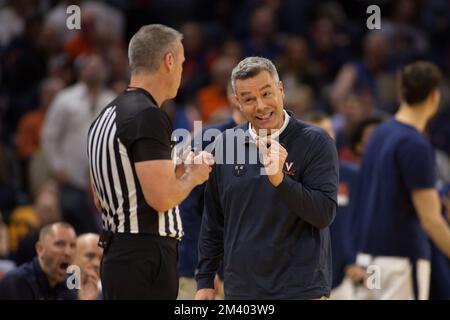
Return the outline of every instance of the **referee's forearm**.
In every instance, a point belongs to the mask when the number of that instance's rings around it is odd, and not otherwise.
[[[189,194],[196,185],[196,183],[192,176],[186,173],[179,178],[174,177],[174,181],[169,187],[164,196],[160,196],[154,199],[149,204],[156,210],[160,212],[165,212],[175,207],[181,203]]]

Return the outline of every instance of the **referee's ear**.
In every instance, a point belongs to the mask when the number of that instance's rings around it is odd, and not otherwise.
[[[164,66],[167,71],[171,71],[174,68],[175,64],[175,58],[173,53],[169,51],[164,55],[163,62]]]

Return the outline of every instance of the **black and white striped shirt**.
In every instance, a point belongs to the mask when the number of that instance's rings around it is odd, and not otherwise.
[[[90,172],[93,188],[101,204],[103,228],[116,233],[147,233],[166,237],[181,238],[183,231],[178,206],[166,212],[158,212],[146,203],[134,166],[136,162],[151,160],[171,160],[171,134],[172,128],[168,115],[156,105],[154,98],[145,90],[138,88],[130,88],[110,103],[92,124],[89,130],[87,149],[90,167]]]

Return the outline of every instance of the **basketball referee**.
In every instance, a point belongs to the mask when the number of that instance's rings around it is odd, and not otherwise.
[[[177,204],[184,200],[193,188],[207,180],[213,163],[212,156],[205,152],[198,155],[199,159],[189,162],[198,164],[181,164],[175,168],[171,156],[171,124],[168,116],[160,107],[164,101],[175,97],[180,84],[184,54],[182,43],[182,34],[171,28],[161,25],[148,25],[142,27],[132,38],[129,44],[129,60],[131,72],[130,85],[126,91],[109,104],[92,124],[89,131],[87,149],[90,166],[91,182],[97,207],[102,211],[103,231],[100,244],[104,249],[101,271],[101,279],[105,299],[176,299],[178,288],[177,263],[177,246],[183,232]],[[188,156],[191,161],[194,156],[191,152]]]

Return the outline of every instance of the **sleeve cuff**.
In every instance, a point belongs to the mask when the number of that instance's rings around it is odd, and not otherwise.
[[[204,276],[200,278],[197,277],[197,290],[208,288],[213,289],[214,287],[214,275],[212,276]]]
[[[284,175],[282,182],[275,188],[282,193],[286,194],[290,193],[288,192],[293,189],[295,184],[297,183],[299,182],[297,182],[285,174]]]

